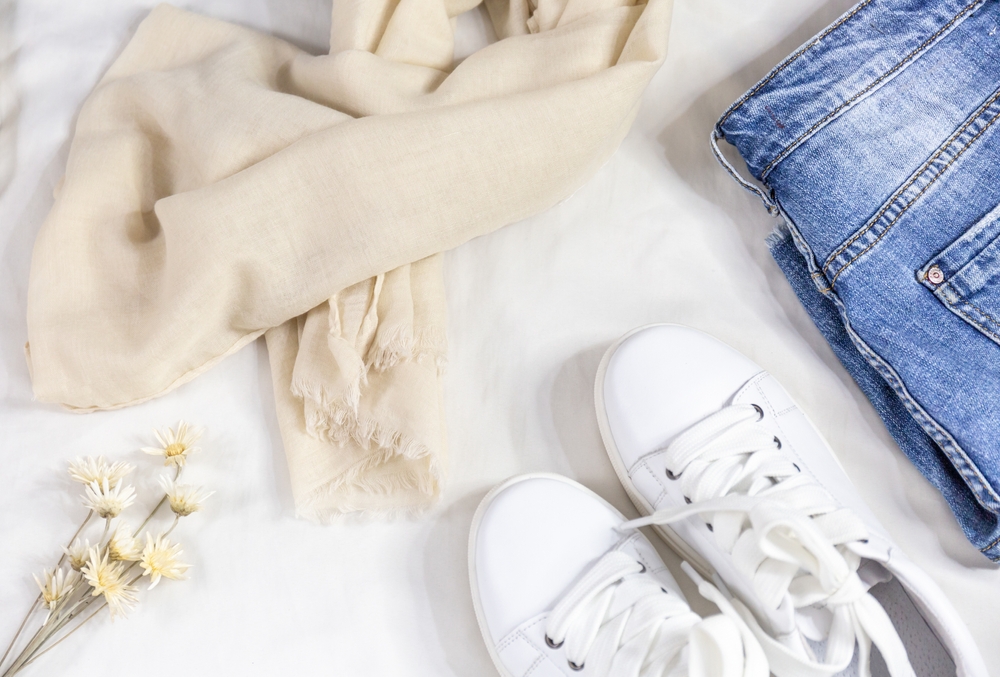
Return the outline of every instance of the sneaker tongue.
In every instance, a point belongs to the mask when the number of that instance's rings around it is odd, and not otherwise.
[[[892,573],[880,563],[874,560],[868,559],[863,559],[861,564],[858,569],[857,574],[868,590],[878,584],[890,581],[893,577]]]

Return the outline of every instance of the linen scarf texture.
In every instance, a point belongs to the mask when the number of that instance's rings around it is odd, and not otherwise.
[[[483,0],[334,0],[330,54],[313,56],[282,40],[164,5],[153,10],[81,108],[62,183],[35,244],[28,293],[28,359],[36,398],[80,411],[115,409],[157,397],[195,377],[262,334],[266,337],[279,423],[298,515],[324,521],[349,512],[382,515],[425,510],[440,494],[446,461],[441,369],[447,353],[442,251],[552,206],[582,185],[615,152],[636,114],[643,90],[665,57],[672,0],[484,0],[498,40],[454,64],[454,19]]]

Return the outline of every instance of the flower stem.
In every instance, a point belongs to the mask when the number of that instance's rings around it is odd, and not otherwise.
[[[45,637],[50,633],[46,631],[46,627],[40,627],[32,637],[27,644],[14,661],[3,673],[2,677],[8,677],[15,674],[20,670],[26,657],[31,653],[43,642]]]
[[[154,516],[162,505],[168,500],[168,496],[165,493],[164,495],[152,510],[142,524],[137,528],[133,534],[133,538],[137,537],[142,530]],[[179,477],[181,472],[181,467],[176,465],[174,481],[176,482]]]
[[[164,495],[152,510],[144,521],[136,530],[133,535],[133,538],[137,537],[142,530],[149,522],[153,517],[162,505],[166,502],[168,497],[165,493]]]
[[[39,593],[21,623],[0,659],[0,667],[4,663],[24,629],[27,622],[30,617],[34,612],[42,598],[41,592]],[[73,543],[85,527],[89,522],[94,513],[91,509],[87,514],[85,518],[67,544],[66,548],[71,547]],[[56,569],[64,563],[66,556],[65,548],[56,565]]]
[[[42,599],[41,592],[36,598],[26,614],[4,653],[2,658],[0,658],[0,666],[4,662],[20,636],[28,620],[35,610]]]
[[[48,628],[40,628],[36,635],[20,654],[15,662],[7,672],[3,673],[2,677],[8,677],[16,673],[40,654],[37,653],[47,641],[87,608],[95,599],[94,595],[85,595],[72,607],[70,611],[60,617]],[[42,651],[46,651],[54,644]]]
[[[74,603],[68,610],[62,611],[56,619],[56,626],[64,618],[72,617],[72,616],[81,605],[87,606],[89,603],[90,596],[85,594],[81,598]]]
[[[107,606],[106,600],[100,605],[88,616],[63,636],[49,646],[33,655],[21,665],[21,668],[25,667],[47,652],[54,648],[59,644],[70,636]]]
[[[113,518],[109,516],[106,519],[105,527],[101,538],[98,543],[99,545],[104,542],[105,537],[108,535],[111,523]]]
[[[79,535],[88,523],[94,514],[94,510],[90,510],[83,521],[80,526],[71,538],[59,559],[56,566],[57,567],[61,566],[65,560],[66,556],[66,549],[70,548]]]

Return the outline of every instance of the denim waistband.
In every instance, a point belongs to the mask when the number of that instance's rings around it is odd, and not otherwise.
[[[764,182],[773,168],[813,134],[891,79],[983,4],[986,0],[940,0],[933,4],[925,0],[863,0],[836,22],[772,70],[769,74],[725,112],[716,126],[715,135],[726,140],[737,148],[754,176]]]

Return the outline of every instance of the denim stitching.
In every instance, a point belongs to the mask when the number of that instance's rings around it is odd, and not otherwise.
[[[996,341],[1000,341],[1000,335],[998,335],[994,332],[986,327],[980,322],[974,319],[969,313],[964,311],[960,308],[954,307],[955,312],[959,314],[967,321],[972,324],[978,329],[992,338]],[[978,311],[980,310],[973,304],[968,304]],[[986,315],[986,317],[992,320],[991,316]]]
[[[904,185],[900,187],[886,203],[875,217],[861,230],[846,241],[831,254],[821,270],[825,272],[833,263],[850,245],[876,225],[876,224],[901,195],[919,179],[933,164],[980,116],[985,109],[994,102],[999,92],[997,92],[983,105],[958,129],[953,133]]]
[[[851,326],[844,305],[832,287],[824,288],[819,281],[818,267],[811,249],[799,232],[792,218],[784,211],[780,211],[794,245],[804,259],[818,290],[833,301],[838,311],[845,329],[853,345],[889,385],[900,399],[909,413],[925,432],[941,449],[959,473],[977,500],[985,509],[996,514],[1000,514],[984,505],[979,494],[986,493],[992,502],[1000,504],[1000,497],[953,437],[914,400],[894,370],[864,342]]]
[[[970,323],[977,327],[979,330],[993,338],[995,341],[1000,342],[1000,334],[986,327],[961,308],[960,305],[967,305],[979,312],[985,318],[993,323],[1000,324],[1000,320],[994,317],[980,308],[975,304],[956,293],[955,296],[958,300],[953,302],[941,295],[935,294],[936,296],[950,307],[955,313],[959,314]]]
[[[984,553],[1000,544],[1000,536],[988,545],[980,549],[980,551]],[[987,556],[994,562],[1000,561],[1000,554],[996,555],[998,556],[992,557]]]
[[[987,494],[993,503],[1000,503],[1000,498],[979,470],[946,429],[926,413],[907,391],[902,381],[892,368],[862,340],[860,336],[845,322],[845,327],[855,346],[868,360],[895,392],[910,413],[945,453],[956,469],[962,476],[970,490],[977,495],[977,500],[982,505],[978,495],[982,492]],[[997,510],[983,505],[989,511],[997,515]]]
[[[775,77],[799,57],[819,43],[830,33],[845,23],[874,0],[865,0],[826,29],[809,43],[803,46],[775,68],[750,91],[745,94],[727,110],[716,124],[717,128],[721,127],[733,113],[755,95]]]
[[[868,224],[837,248],[828,258],[822,269],[824,275],[835,260],[840,256],[856,241],[872,229],[891,207],[895,204],[899,197],[924,175],[937,160],[965,133],[1000,96],[1000,90],[997,90],[988,100],[981,105],[959,129],[955,131],[902,187],[896,191],[879,212]],[[967,148],[996,120],[996,116],[966,144],[964,148],[943,167],[931,181],[935,182]],[[913,203],[911,200],[886,228],[886,232]],[[921,192],[918,197],[929,187],[930,182]],[[843,266],[845,269],[854,259]],[[833,280],[829,283],[832,287]]]
[[[777,209],[772,196],[767,195],[762,189],[745,179],[741,175],[724,156],[718,146],[718,140],[724,138],[724,135],[720,132],[719,128],[714,128],[710,136],[710,146],[713,153],[719,163],[741,187],[757,195],[765,206],[769,214],[773,216],[777,216]]]
[[[951,459],[956,468],[968,483],[970,479],[975,479],[986,484],[985,480],[964,453],[954,444],[950,444],[947,438],[951,436],[935,420],[925,415],[905,389],[905,387],[891,368],[883,361],[881,357],[867,346],[853,330],[848,331],[860,344],[859,350],[868,357],[870,362],[902,399],[910,412],[920,422],[924,424],[925,432],[929,432],[932,438],[946,453],[950,450],[959,452],[962,458],[956,459]],[[929,431],[925,430],[928,426],[933,428]],[[993,493],[989,489],[986,493]]]
[[[951,165],[963,155],[982,134],[989,130],[1000,117],[1000,111],[953,156],[948,162],[900,211],[886,226],[880,234],[871,242],[844,264],[830,280],[828,285],[831,289],[838,278],[851,264],[867,252],[879,242],[898,221],[912,205],[916,203],[923,195],[946,171]],[[1000,96],[1000,90],[994,96]]]
[[[981,314],[985,318],[993,323],[1000,324],[1000,320],[995,317],[981,308],[971,301],[967,299],[963,299],[965,303],[973,308]]]
[[[819,272],[819,266],[811,247],[801,234],[791,218],[781,207],[776,199],[776,204],[783,219],[789,236],[795,248],[804,259],[811,278],[820,293],[826,295],[830,295],[830,289],[826,288],[824,283],[819,281],[822,276]]]
[[[761,172],[762,181],[774,166],[786,157],[800,142],[818,129],[844,109],[852,104],[913,60],[939,37],[967,14],[983,2],[985,0],[976,0],[968,5],[935,33],[888,71],[823,117],[808,130],[791,143],[768,164]]]

